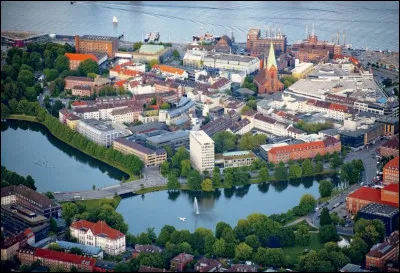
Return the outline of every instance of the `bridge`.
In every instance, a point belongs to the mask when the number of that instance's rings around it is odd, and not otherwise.
[[[59,192],[53,194],[55,198],[58,202],[65,202],[79,200],[89,200],[107,198],[112,198],[116,195],[121,195],[129,193],[134,193],[139,190],[143,188],[148,188],[158,186],[167,185],[167,179],[161,176],[158,167],[148,167],[143,169],[143,178],[132,182],[120,183],[105,187],[94,190],[89,190],[69,192]]]

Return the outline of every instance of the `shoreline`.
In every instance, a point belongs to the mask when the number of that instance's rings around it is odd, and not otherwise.
[[[128,170],[110,162],[102,160],[81,150],[74,147],[68,143],[63,141],[53,134],[49,128],[43,123],[37,120],[37,118],[33,116],[21,115],[20,115],[13,114],[8,117],[4,119],[8,120],[6,119],[15,120],[19,120],[37,123],[42,125],[47,129],[50,134],[58,140],[66,144],[72,148],[77,150],[85,154],[86,155],[91,157],[99,161],[109,165],[117,169],[125,174],[129,176],[129,178],[124,182],[129,182],[137,180],[138,178],[137,176]]]

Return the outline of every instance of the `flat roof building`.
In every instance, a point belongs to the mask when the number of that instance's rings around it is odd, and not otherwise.
[[[386,235],[388,235],[392,233],[392,232],[396,230],[396,227],[399,220],[399,209],[394,207],[383,204],[375,203],[370,203],[360,209],[358,213],[360,217],[370,220],[377,219],[381,220],[384,223],[386,231]]]
[[[215,165],[222,168],[234,168],[246,166],[251,166],[253,162],[257,157],[252,151],[235,151],[231,152],[227,152],[220,154],[215,154]]]
[[[77,53],[102,53],[107,54],[108,58],[113,58],[118,50],[118,38],[116,37],[103,36],[87,35],[80,37],[76,34],[74,38],[75,40],[75,48]]]
[[[120,137],[121,133],[115,129],[110,125],[98,120],[94,119],[84,119],[79,121],[76,127],[78,132],[89,139],[98,144],[108,147],[112,145],[112,141],[116,138]]]
[[[169,146],[175,150],[182,146],[189,150],[189,131],[185,131],[179,130],[180,131],[168,132],[154,136],[148,137],[147,139],[147,143],[151,146],[157,149],[161,148],[165,146]]]
[[[198,170],[201,174],[205,169],[211,173],[214,167],[214,142],[204,131],[200,130],[201,131],[190,131],[190,157],[191,163],[193,168]]]
[[[103,259],[103,251],[101,248],[93,246],[80,244],[66,241],[57,241],[57,239],[55,243],[61,247],[63,249],[68,251],[68,253],[71,249],[72,248],[76,248],[80,249],[85,256],[88,256],[93,257],[99,259]]]

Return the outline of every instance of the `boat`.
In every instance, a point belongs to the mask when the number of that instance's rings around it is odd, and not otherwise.
[[[70,1],[70,3],[71,5],[76,3],[76,1]]]
[[[150,34],[149,41],[152,42],[158,41],[160,37],[159,32],[151,32]]]
[[[180,220],[184,222],[185,220],[186,222],[186,218],[182,217],[178,217],[179,219]]]
[[[113,23],[118,23],[118,20],[116,16],[113,16]]]
[[[150,37],[150,34],[148,33],[145,35],[144,42],[148,42]]]

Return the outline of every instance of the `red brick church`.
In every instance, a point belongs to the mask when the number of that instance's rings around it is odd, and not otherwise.
[[[271,42],[267,65],[258,73],[254,79],[254,83],[258,86],[258,94],[273,93],[279,91],[284,91],[284,85],[278,78],[278,68],[276,60],[273,45]]]

